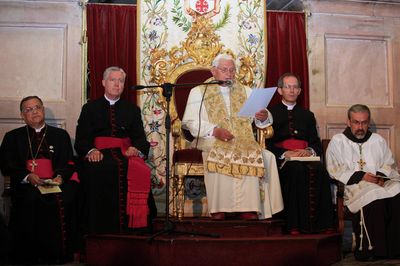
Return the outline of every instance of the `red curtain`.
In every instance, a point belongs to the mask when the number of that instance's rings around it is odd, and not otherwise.
[[[124,69],[127,74],[124,91],[121,97],[136,102],[136,93],[130,89],[136,82],[136,24],[137,20],[136,11],[136,6],[128,5],[87,4],[87,24],[88,46],[88,57],[89,79],[90,82],[88,95],[89,99],[96,99],[104,95],[104,89],[101,84],[103,71],[110,66],[118,66]]]
[[[129,88],[137,83],[136,77],[137,41],[136,43],[137,26],[136,6],[130,5],[88,4],[87,9],[88,45],[88,55],[89,77],[90,82],[89,99],[95,99],[103,95],[104,90],[101,84],[103,70],[109,66],[116,65],[121,67],[127,72],[127,78],[123,98],[136,102],[136,93]],[[285,12],[267,12],[267,40],[268,44],[266,78],[266,87],[276,86],[280,76],[286,72],[292,72],[298,74],[302,82],[302,94],[300,95],[298,103],[305,108],[309,108],[309,88],[307,55],[305,21],[305,17],[304,13]],[[280,97],[276,93],[270,105],[272,105],[280,101]]]
[[[268,51],[267,55],[266,86],[271,87],[276,86],[278,80],[281,75],[287,72],[292,72],[296,74],[300,77],[302,85],[302,92],[299,97],[298,102],[300,105],[307,109],[309,108],[309,85],[308,72],[307,49],[305,22],[305,13],[283,12],[271,12],[267,11],[267,37]],[[280,97],[278,93],[275,94],[269,106],[274,105],[280,101]]]

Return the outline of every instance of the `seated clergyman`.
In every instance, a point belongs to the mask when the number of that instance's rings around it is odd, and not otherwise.
[[[286,221],[286,231],[294,235],[302,233],[316,233],[323,232],[330,233],[334,231],[334,214],[330,188],[330,178],[325,168],[320,161],[307,162],[296,160],[289,160],[293,157],[313,157],[320,156],[322,151],[322,147],[320,139],[318,135],[315,116],[312,112],[301,107],[297,102],[297,100],[301,93],[301,83],[299,78],[293,73],[284,73],[278,81],[278,92],[282,98],[281,102],[271,107],[270,110],[274,118],[273,128],[274,130],[274,136],[267,140],[268,149],[273,152],[277,159],[280,167],[279,174],[285,206],[284,214]]]
[[[383,137],[368,130],[371,122],[371,113],[367,105],[357,104],[349,108],[348,113],[347,127],[343,132],[332,137],[326,153],[328,171],[332,178],[337,179],[345,185],[344,203],[355,216],[353,220],[353,229],[356,239],[355,259],[366,260],[373,258],[400,258],[400,232],[399,228],[400,218],[400,177],[391,151]]]
[[[11,246],[11,261],[17,263],[59,263],[72,260],[73,248],[73,226],[74,204],[78,180],[71,167],[73,156],[71,141],[69,135],[65,130],[45,124],[45,110],[42,100],[36,96],[30,96],[23,98],[20,104],[21,116],[27,125],[6,133],[1,146],[1,169],[3,174],[11,177],[11,213],[9,227],[12,241]],[[57,186],[44,186],[47,182]]]

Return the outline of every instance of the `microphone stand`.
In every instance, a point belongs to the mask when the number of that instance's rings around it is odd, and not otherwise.
[[[172,93],[174,87],[195,86],[199,85],[220,84],[224,84],[224,81],[215,80],[210,82],[200,83],[194,83],[176,84],[166,83],[159,85],[137,85],[132,87],[133,90],[139,90],[147,88],[151,88],[162,87],[162,94],[166,100],[165,128],[166,138],[166,145],[165,149],[166,153],[166,167],[165,171],[166,175],[166,199],[165,216],[164,229],[154,234],[148,238],[149,243],[156,237],[163,234],[175,232],[176,233],[194,235],[204,236],[216,238],[220,237],[220,234],[195,232],[195,231],[188,232],[175,229],[175,225],[171,221],[169,215],[169,204],[170,174],[170,154],[169,150],[170,144],[171,120],[170,115],[170,104]]]

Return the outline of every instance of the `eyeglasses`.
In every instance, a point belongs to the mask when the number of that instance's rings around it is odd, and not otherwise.
[[[233,73],[235,73],[236,69],[237,68],[225,68],[215,67],[218,69],[223,73],[228,73],[228,72],[232,74]]]
[[[40,111],[44,108],[43,107],[42,105],[36,105],[32,107],[27,107],[22,110],[22,112],[26,114],[26,113],[30,113],[36,110]]]
[[[367,120],[362,121],[350,120],[351,124],[358,126],[365,126],[369,124],[369,121]]]
[[[283,88],[288,89],[299,89],[301,88],[297,85],[291,85],[285,84],[284,83]]]

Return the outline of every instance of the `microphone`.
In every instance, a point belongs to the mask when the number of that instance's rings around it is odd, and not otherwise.
[[[232,80],[228,80],[222,81],[224,80],[219,80],[218,79],[217,84],[229,87],[232,87],[233,83],[233,82]]]
[[[131,89],[136,90],[141,90],[147,87],[143,85],[135,85],[131,87],[133,88]]]

